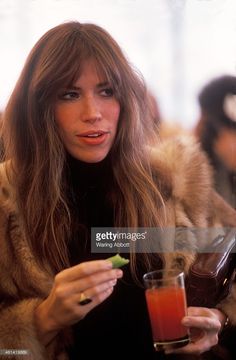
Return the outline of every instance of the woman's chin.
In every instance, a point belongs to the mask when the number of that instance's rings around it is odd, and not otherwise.
[[[103,153],[105,154],[95,154],[81,155],[73,154],[72,156],[76,159],[82,162],[89,163],[98,163],[102,161],[106,158],[107,154],[108,153]]]

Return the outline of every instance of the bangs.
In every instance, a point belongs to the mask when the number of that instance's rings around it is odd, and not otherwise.
[[[96,31],[82,27],[74,29],[71,29],[58,39],[53,38],[44,45],[38,65],[39,72],[36,71],[34,84],[40,100],[48,102],[55,101],[55,97],[60,89],[69,87],[75,83],[81,75],[84,63],[89,60],[93,60],[99,78],[109,83],[112,87],[116,96],[119,100],[127,93],[127,88],[124,84],[126,77],[125,62],[119,49],[103,35],[101,40]]]
[[[121,77],[118,69],[110,66],[109,62],[108,62],[95,53],[90,51],[87,54],[83,53],[83,56],[79,56],[73,67],[74,68],[70,67],[70,77],[69,74],[66,78],[66,83],[64,84],[66,87],[70,87],[74,85],[81,75],[83,69],[83,65],[87,62],[92,61],[95,67],[98,77],[101,82],[105,82],[109,83],[112,87],[115,94],[119,99],[122,92],[122,86]]]
[[[70,49],[66,49],[63,57],[66,61],[64,72],[65,85],[69,86],[75,83],[81,75],[83,65],[88,61],[93,61],[95,67],[99,78],[104,81],[107,81],[113,88],[113,89],[118,97],[125,90],[122,79],[126,77],[121,73],[125,72],[122,65],[123,61],[121,54],[117,54],[117,49],[103,36],[102,38],[98,37],[96,31],[88,31],[84,28],[71,35]],[[121,61],[117,61],[118,57]]]

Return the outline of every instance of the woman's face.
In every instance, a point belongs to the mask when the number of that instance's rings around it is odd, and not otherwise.
[[[120,112],[120,104],[114,95],[112,86],[108,83],[106,79],[103,80],[98,74],[95,66],[92,60],[88,60],[82,67],[81,75],[71,88],[60,89],[55,108],[55,117],[59,130],[60,135],[66,149],[73,157],[84,162],[93,163],[100,162],[106,157],[110,150],[114,141],[116,135]]]
[[[229,171],[236,171],[236,130],[227,128],[226,127],[221,129],[217,139],[216,140],[214,146],[214,150],[217,155],[221,160]]]

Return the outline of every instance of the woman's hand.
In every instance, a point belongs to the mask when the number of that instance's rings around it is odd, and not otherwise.
[[[187,316],[183,318],[182,323],[185,326],[190,328],[190,334],[191,342],[187,345],[183,347],[176,350],[169,350],[165,353],[171,353],[194,354],[199,355],[204,352],[209,350],[212,347],[218,343],[218,335],[222,327],[225,322],[225,316],[220,310],[216,309],[212,309],[200,307],[189,307]]]
[[[82,263],[62,271],[56,275],[52,289],[48,297],[36,308],[35,315],[35,319],[39,337],[43,344],[46,345],[53,339],[59,330],[71,325],[83,319],[87,313],[111,295],[118,278],[122,277],[123,272],[119,269],[112,269],[112,262],[105,260],[96,260]],[[84,306],[80,304],[81,292],[92,301]]]

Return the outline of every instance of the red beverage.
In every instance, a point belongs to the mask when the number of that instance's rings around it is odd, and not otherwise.
[[[188,329],[181,324],[181,321],[186,314],[186,299],[184,285],[182,286],[177,282],[171,280],[167,280],[169,285],[165,286],[157,279],[158,285],[153,286],[153,279],[149,280],[152,285],[151,287],[146,289],[146,300],[151,324],[152,330],[154,347],[157,351],[169,348],[177,348],[185,345],[189,342]]]

